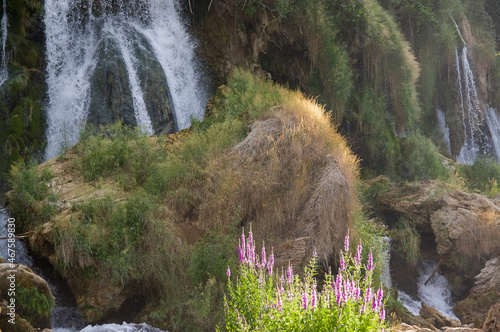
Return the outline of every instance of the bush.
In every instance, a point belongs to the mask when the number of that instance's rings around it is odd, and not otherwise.
[[[40,321],[48,321],[47,317],[50,317],[51,312],[55,305],[54,297],[49,294],[43,294],[39,292],[37,288],[33,287],[26,288],[21,284],[16,284],[16,303],[20,305],[18,314],[35,326],[40,328]]]
[[[495,192],[495,185],[494,181],[498,181],[500,178],[500,164],[496,161],[490,158],[481,156],[477,158],[472,166],[464,165],[459,166],[459,174],[466,179],[465,180],[467,187],[471,190],[478,190],[483,192],[491,191],[493,195]]]
[[[229,266],[227,270],[229,295],[225,301],[226,329],[230,331],[268,330],[293,331],[383,331],[385,317],[383,293],[381,287],[376,293],[372,287],[373,259],[369,253],[367,265],[363,266],[361,262],[361,254],[362,248],[360,243],[354,258],[349,254],[349,236],[346,236],[339,274],[335,277],[329,272],[325,277],[323,285],[320,289],[315,278],[317,271],[317,257],[315,253],[308,267],[306,267],[304,279],[300,279],[298,275],[294,275],[291,266],[288,267],[286,276],[282,273],[279,277],[274,270],[274,254],[267,256],[264,246],[260,258],[256,252],[251,230],[247,240],[243,234],[238,250],[240,263],[237,275],[232,277]]]
[[[392,237],[394,244],[392,250],[396,253],[401,256],[410,270],[416,271],[418,265],[420,261],[420,236],[415,227],[411,222],[403,218],[400,218],[397,223],[395,229],[393,230]]]
[[[12,213],[20,220],[20,231],[27,231],[50,220],[58,212],[57,199],[57,193],[49,189],[46,182],[50,180],[53,176],[48,169],[43,169],[40,175],[37,166],[27,167],[21,163],[12,166],[10,173],[10,183],[13,189],[9,198],[9,206]]]
[[[401,143],[403,160],[401,161],[402,171],[401,173],[405,179],[412,180],[435,179],[439,178],[443,179],[447,179],[449,175],[441,160],[439,153],[436,147],[430,139],[419,134],[414,134],[414,135],[404,138]]]

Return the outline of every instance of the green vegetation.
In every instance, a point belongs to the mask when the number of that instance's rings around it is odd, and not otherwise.
[[[334,130],[322,107],[304,97],[301,93],[288,90],[270,82],[259,80],[243,70],[236,70],[226,86],[211,100],[207,119],[203,123],[195,122],[191,130],[164,137],[147,137],[138,131],[120,124],[98,128],[89,127],[81,136],[80,142],[64,156],[53,161],[60,165],[51,172],[37,167],[15,169],[12,174],[11,206],[16,207],[16,214],[27,230],[34,230],[43,222],[52,220],[51,240],[56,248],[57,269],[64,275],[77,273],[85,278],[104,278],[118,285],[142,285],[136,291],[147,295],[156,305],[148,318],[153,324],[175,330],[207,330],[224,321],[220,305],[225,291],[225,267],[234,261],[232,236],[239,225],[253,222],[271,243],[289,234],[291,216],[298,214],[314,191],[318,172],[323,169],[328,153],[337,156],[336,163],[346,178],[346,192],[354,191],[353,183],[357,175],[357,159],[350,151],[344,138]],[[53,176],[57,178],[69,168],[84,181],[69,211],[61,215],[49,214],[42,218],[28,212],[44,205],[57,207],[57,196],[52,195],[45,182]],[[272,118],[270,132],[275,138],[259,142],[263,146],[247,149],[236,147],[249,133],[249,123],[265,122]],[[339,230],[352,225],[350,201],[339,201],[339,208],[346,217],[338,218]],[[255,151],[255,155],[246,155],[246,151]]]
[[[42,320],[48,321],[48,317],[50,317],[52,309],[55,305],[55,301],[53,296],[49,294],[43,294],[39,292],[37,288],[33,287],[26,288],[21,284],[16,284],[16,303],[19,304],[18,310],[18,314],[32,324],[33,326],[40,327],[39,323]]]
[[[0,155],[0,186],[7,179],[11,166],[20,162],[28,162],[33,158],[37,158],[44,146],[43,133],[45,126],[45,119],[42,110],[42,100],[44,99],[45,79],[42,73],[44,67],[42,46],[34,40],[40,24],[43,6],[41,1],[37,0],[7,1],[8,27],[8,33],[6,45],[6,51],[9,55],[9,61],[8,65],[9,77],[0,88]]]
[[[420,261],[420,235],[413,224],[409,221],[403,218],[399,218],[397,224],[392,232],[392,238],[394,242],[393,246],[392,251],[401,257],[411,271],[416,271],[417,268]]]
[[[256,330],[273,331],[382,331],[385,326],[384,296],[381,287],[377,292],[372,287],[373,259],[370,252],[365,266],[361,261],[362,246],[360,242],[354,257],[349,254],[349,234],[345,240],[345,252],[341,257],[339,273],[334,277],[331,272],[325,275],[324,282],[317,280],[318,260],[315,252],[309,264],[305,269],[303,279],[294,274],[290,264],[286,271],[276,271],[274,265],[274,254],[266,255],[265,247],[262,247],[262,254],[259,259],[251,230],[248,239],[243,235],[239,248],[239,267],[235,276],[231,274],[230,266],[227,270],[229,295],[224,302],[227,331],[252,331]],[[324,287],[317,286],[320,281]]]
[[[498,181],[500,178],[500,164],[496,161],[487,157],[478,157],[472,166],[466,165],[460,166],[459,173],[465,180],[466,186],[471,190],[477,190],[487,194],[492,197],[498,193]]]
[[[26,231],[49,220],[53,216],[58,213],[58,208],[57,204],[58,196],[56,192],[48,187],[47,183],[53,176],[52,172],[48,169],[44,169],[40,172],[35,166],[28,168],[21,164],[17,164],[12,166],[10,173],[10,183],[13,190],[10,199],[10,209],[13,215],[20,218],[19,226],[21,231]]]

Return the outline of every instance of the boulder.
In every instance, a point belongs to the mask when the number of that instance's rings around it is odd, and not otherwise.
[[[455,312],[462,322],[468,323],[472,323],[477,327],[482,327],[488,315],[491,320],[498,316],[495,312],[495,307],[492,306],[500,301],[500,256],[487,261],[485,267],[482,269],[480,274],[475,277],[475,284],[468,297],[458,303],[455,308]],[[492,308],[491,318],[487,312]]]
[[[440,329],[444,327],[459,327],[461,323],[457,321],[444,316],[436,309],[427,305],[423,301],[421,304],[422,306],[420,310],[420,316],[437,328]]]
[[[397,221],[401,217],[411,220],[421,235],[422,243],[435,243],[437,253],[442,262],[441,270],[448,280],[455,296],[462,298],[473,286],[474,278],[483,268],[483,262],[500,254],[500,206],[498,198],[491,199],[479,194],[472,194],[457,190],[453,190],[450,186],[441,182],[428,180],[419,182],[393,184],[387,193],[381,195],[379,199],[379,209],[386,219],[389,226]]]
[[[483,327],[483,332],[500,332],[500,302],[498,302],[498,303],[492,306],[489,311],[486,319],[483,324],[482,329]]]
[[[47,297],[53,301],[54,298],[48,285],[44,279],[37,275],[28,267],[24,265],[17,264],[12,268],[10,264],[6,263],[0,263],[0,299],[6,299],[11,298],[8,291],[12,288],[15,293],[16,291],[16,312],[22,316],[29,317],[31,324],[41,328],[50,327],[51,311],[39,312],[30,308],[24,308],[22,304],[18,302],[20,287],[27,289],[35,288],[38,292],[38,293]],[[16,285],[13,288],[12,285]]]
[[[16,313],[14,313],[14,319],[12,322],[12,318],[9,314],[9,310],[8,306],[9,304],[5,299],[0,302],[0,331],[17,332],[33,332],[35,331],[33,327],[29,322],[22,318]]]

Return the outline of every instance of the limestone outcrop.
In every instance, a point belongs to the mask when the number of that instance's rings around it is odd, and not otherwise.
[[[448,185],[437,181],[424,181],[411,183],[401,183],[392,185],[387,193],[383,194],[379,200],[379,208],[389,224],[394,223],[401,217],[411,220],[423,238],[435,243],[437,255],[442,261],[442,271],[450,281],[454,295],[463,298],[466,292],[472,287],[474,278],[481,270],[483,266],[480,260],[489,259],[500,253],[500,198],[490,199],[482,195],[460,191],[452,188]]]
[[[500,297],[500,256],[486,262],[486,266],[482,269],[480,274],[475,277],[475,284],[467,298],[457,304],[455,311],[458,317],[463,321],[467,323],[474,323],[476,327],[481,327],[485,324],[491,327],[500,325],[498,318],[498,312]],[[490,331],[496,331],[494,329]],[[495,312],[495,307],[497,311]]]
[[[35,273],[28,267],[17,263],[13,268],[9,263],[0,263],[0,299],[8,299],[13,298],[15,307],[16,321],[19,320],[19,325],[24,325],[23,319],[17,316],[18,314],[22,317],[29,318],[30,324],[26,322],[28,324],[40,328],[46,328],[51,327],[50,318],[51,320],[51,308],[40,312],[32,308],[25,307],[22,302],[25,298],[27,293],[32,294],[36,291],[39,296],[43,296],[49,301],[55,301],[52,293],[46,281]],[[8,320],[11,317],[5,316],[10,310],[2,304],[2,312],[0,321]],[[16,296],[11,296],[9,292],[12,288],[12,294]],[[12,331],[7,328],[4,331]],[[6,306],[11,303],[5,303]],[[28,327],[26,331],[30,331]]]

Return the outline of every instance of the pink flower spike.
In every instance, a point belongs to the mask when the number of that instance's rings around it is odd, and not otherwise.
[[[357,248],[357,251],[355,257],[355,266],[358,267],[361,265],[361,258],[362,248],[361,241]]]
[[[372,271],[373,267],[374,267],[373,264],[373,258],[371,250],[370,249],[370,253],[368,259],[367,272]]]
[[[253,245],[253,233],[250,229],[249,236],[249,244],[251,248]]]
[[[291,265],[289,265],[287,269],[287,283],[291,284],[293,280],[293,270]]]
[[[344,271],[346,267],[345,266],[345,262],[343,257],[341,257],[340,262],[340,267],[341,271]]]
[[[267,265],[266,258],[266,253],[265,248],[263,243],[262,249],[261,262],[261,266],[264,267]]]
[[[349,229],[345,238],[344,249],[347,253],[349,250]]]
[[[228,265],[227,271],[227,275],[229,278],[231,274],[229,266]]]
[[[380,316],[380,322],[384,321],[385,319],[385,310],[383,306],[381,307]]]
[[[244,254],[242,250],[241,245],[238,245],[239,262],[239,263],[243,263],[245,261]]]
[[[302,301],[303,309],[306,310],[307,310],[308,306],[308,298],[307,291],[304,291],[302,295]]]

